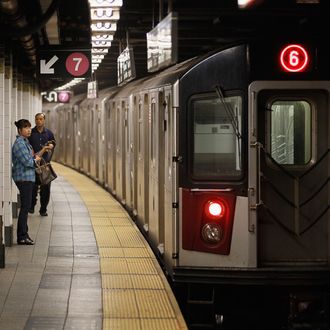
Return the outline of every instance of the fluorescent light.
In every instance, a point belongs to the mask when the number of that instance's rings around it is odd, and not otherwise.
[[[98,48],[98,47],[102,48],[106,47],[110,47],[111,45],[111,41],[93,41],[91,42],[92,46],[93,47]]]
[[[103,33],[101,32],[108,33],[115,32],[117,28],[117,24],[114,22],[107,21],[103,22],[102,21],[98,21],[96,22],[91,24],[91,29],[93,33]]]
[[[93,53],[91,54],[106,54],[108,53],[108,49],[106,48],[92,48],[91,52]]]
[[[123,1],[121,0],[89,0],[90,7],[121,7],[123,5]]]

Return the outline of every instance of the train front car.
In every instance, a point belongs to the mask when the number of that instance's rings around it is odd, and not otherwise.
[[[327,329],[330,273],[329,179],[330,157],[329,113],[330,69],[328,62],[329,50],[312,43],[278,43],[274,40],[271,45],[252,44],[235,46],[212,55],[199,62],[179,80],[179,122],[178,126],[179,148],[174,158],[178,172],[178,203],[177,220],[179,224],[179,242],[172,276],[175,283],[188,283],[183,291],[187,300],[185,306],[191,327],[202,323],[197,313],[205,306],[208,313],[214,313],[216,322],[236,326],[240,315],[244,325],[256,328],[262,324],[263,329],[289,329],[304,325],[309,329]]]

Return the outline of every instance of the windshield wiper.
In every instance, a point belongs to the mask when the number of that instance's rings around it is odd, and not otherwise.
[[[223,105],[227,115],[234,129],[235,134],[238,140],[242,138],[242,136],[239,130],[237,116],[235,116],[234,112],[231,106],[226,103],[224,97],[223,93],[221,89],[217,84],[215,87],[215,89],[216,91],[219,98],[219,99]]]

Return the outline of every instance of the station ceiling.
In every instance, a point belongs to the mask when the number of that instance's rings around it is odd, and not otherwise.
[[[117,25],[117,31],[108,53],[95,74],[101,88],[116,84],[117,58],[121,50],[125,48],[128,40],[130,46],[133,47],[137,72],[146,75],[147,51],[146,34],[171,10],[178,13],[179,21],[178,30],[179,59],[182,60],[208,52],[243,39],[272,38],[288,35],[297,37],[308,34],[318,35],[323,31],[328,32],[329,14],[329,1],[321,0],[319,4],[313,4],[306,0],[257,0],[261,4],[246,10],[239,9],[235,0],[123,0],[123,6],[120,11],[120,19]],[[89,47],[91,37],[89,7],[88,0],[0,0],[0,16],[1,38],[12,51],[15,63],[25,72],[29,75],[34,76],[36,71],[35,56],[39,48],[57,44],[66,48]],[[49,90],[67,82],[67,78],[60,81],[55,81],[43,79],[40,84],[42,90]],[[86,91],[86,86],[82,84],[76,88],[76,93]]]

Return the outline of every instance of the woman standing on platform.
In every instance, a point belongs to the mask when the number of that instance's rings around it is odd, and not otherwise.
[[[33,245],[34,243],[28,233],[28,224],[27,226],[28,211],[31,205],[33,187],[35,182],[35,162],[40,160],[43,153],[49,149],[45,147],[37,154],[33,155],[33,150],[27,138],[31,135],[31,123],[25,119],[21,119],[15,122],[18,132],[16,139],[12,147],[12,177],[19,190],[21,206],[18,218],[17,229],[17,244],[24,245]]]

